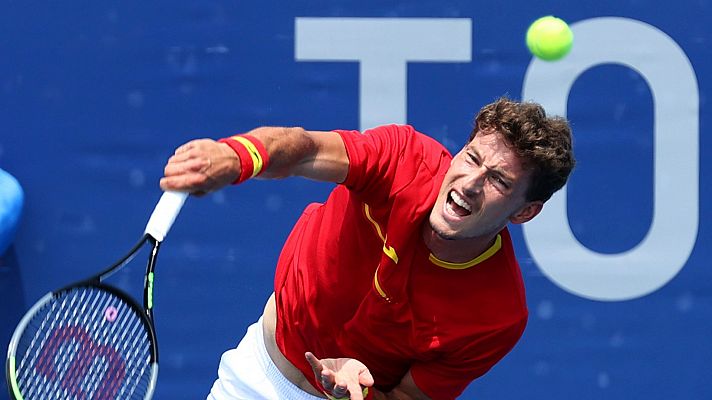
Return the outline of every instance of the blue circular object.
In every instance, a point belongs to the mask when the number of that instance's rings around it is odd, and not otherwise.
[[[24,202],[24,193],[18,181],[13,176],[1,169],[0,170],[0,257],[5,252],[13,241],[20,219]]]

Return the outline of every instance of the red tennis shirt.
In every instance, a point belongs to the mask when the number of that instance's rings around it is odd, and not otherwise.
[[[285,243],[276,271],[275,288],[278,318],[276,338],[280,350],[315,386],[320,388],[303,353],[310,351],[320,358],[351,357],[363,362],[375,378],[375,387],[385,392],[395,387],[409,370],[417,386],[432,399],[455,399],[472,380],[482,375],[511,350],[523,333],[528,315],[521,273],[506,229],[500,233],[494,245],[479,257],[467,263],[455,264],[441,261],[431,254],[422,239],[422,224],[427,222],[452,156],[443,146],[409,126],[389,125],[365,131],[337,131],[343,138],[349,159],[349,170],[345,182],[334,189],[324,204],[311,204],[305,210]]]

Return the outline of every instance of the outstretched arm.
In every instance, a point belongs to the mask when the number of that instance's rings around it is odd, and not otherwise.
[[[290,176],[300,176],[315,180],[339,183],[345,179],[348,171],[348,158],[343,141],[337,132],[309,131],[299,128],[263,127],[251,131],[247,134],[262,142],[271,162],[259,177],[264,178],[280,178]],[[201,139],[191,141],[177,148],[174,155],[167,161],[160,184],[164,190],[174,190],[202,194],[217,190],[235,181],[241,172],[240,158],[227,144],[208,139]]]

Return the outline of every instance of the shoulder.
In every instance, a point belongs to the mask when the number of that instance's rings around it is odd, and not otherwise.
[[[386,188],[390,195],[398,192],[417,179],[431,182],[447,168],[452,158],[444,146],[431,137],[420,132],[410,125],[391,124],[368,129],[362,132],[353,130],[339,130],[335,131],[342,137],[349,161],[349,174],[344,184],[351,189],[383,192],[378,187]]]
[[[336,130],[347,144],[354,142],[375,141],[382,145],[403,150],[410,146],[412,148],[424,150],[436,150],[442,152],[449,153],[443,145],[433,138],[417,130],[411,125],[389,124],[367,129],[362,132],[355,130]]]

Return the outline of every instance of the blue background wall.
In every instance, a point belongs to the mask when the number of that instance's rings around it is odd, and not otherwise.
[[[697,221],[680,270],[652,292],[617,300],[600,301],[559,284],[536,260],[520,226],[512,228],[526,281],[531,315],[529,326],[519,346],[486,376],[472,384],[463,398],[492,399],[712,399],[712,273],[709,268],[710,244],[709,138],[712,13],[710,1],[645,2],[633,0],[506,2],[454,1],[174,1],[69,2],[1,1],[0,16],[0,167],[15,176],[25,189],[25,209],[14,244],[0,259],[0,343],[7,343],[18,318],[41,294],[89,274],[120,256],[141,232],[160,193],[157,183],[165,161],[178,145],[194,137],[221,137],[262,125],[298,125],[317,130],[358,129],[363,123],[358,63],[296,60],[295,19],[301,17],[463,18],[470,21],[471,60],[459,62],[414,62],[407,65],[406,115],[397,115],[456,151],[466,139],[474,112],[503,93],[520,99],[528,71],[538,68],[523,44],[526,27],[541,15],[554,14],[574,24],[611,16],[647,23],[679,46],[693,70],[692,77],[676,70],[668,74],[667,87],[694,80],[695,90],[654,93],[644,73],[615,62],[600,64],[580,74],[569,91],[565,111],[574,126],[578,164],[565,193],[569,227],[581,245],[599,254],[617,255],[634,250],[654,224],[657,191],[681,204],[665,210],[676,219]],[[156,286],[156,318],[162,357],[157,399],[204,398],[214,380],[220,353],[236,344],[248,324],[257,319],[270,290],[273,268],[281,245],[304,205],[324,199],[330,186],[291,178],[280,183],[257,181],[188,202],[162,249]],[[664,121],[682,129],[667,136],[693,140],[696,148],[680,147],[671,169],[655,170],[655,129]],[[668,65],[669,57],[650,42],[629,47],[634,58],[650,65]],[[665,251],[647,253],[651,274],[665,267]],[[638,271],[615,280],[622,287],[635,287],[646,273]],[[683,106],[655,114],[653,109],[664,100]],[[547,91],[538,90],[533,100],[549,102]],[[122,286],[139,277],[123,274],[117,278]],[[675,240],[685,234],[672,228],[664,234]],[[552,242],[547,252],[567,251]],[[700,191],[681,189],[691,181]],[[544,74],[554,85],[559,74]],[[690,121],[699,121],[699,132],[690,127]]]

